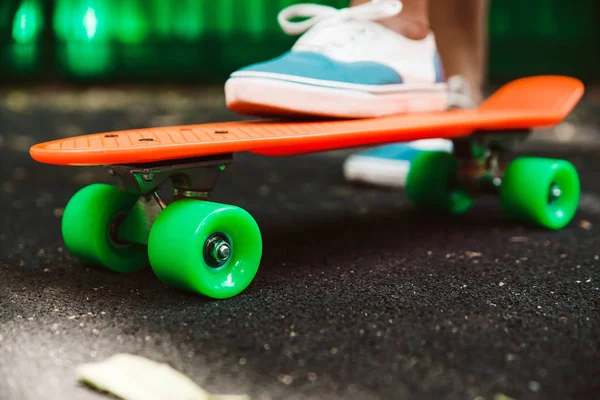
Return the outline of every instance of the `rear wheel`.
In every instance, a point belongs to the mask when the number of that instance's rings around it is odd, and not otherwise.
[[[523,157],[513,161],[506,170],[502,183],[500,196],[501,206],[505,215],[511,218],[546,228],[557,230],[563,228],[572,220],[578,207],[580,196],[580,181],[575,167],[567,161],[541,158]]]
[[[411,202],[418,208],[447,212],[453,214],[463,214],[469,211],[474,203],[472,197],[464,191],[456,189],[458,169],[458,161],[455,156],[448,152],[422,152],[411,164],[406,185],[406,192]]]

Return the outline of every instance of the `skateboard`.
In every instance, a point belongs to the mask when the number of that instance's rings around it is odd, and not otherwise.
[[[119,178],[123,185],[92,184],[75,193],[65,208],[62,221],[63,238],[69,251],[80,259],[123,273],[133,272],[150,265],[158,278],[165,284],[217,299],[236,296],[248,287],[257,273],[263,252],[261,232],[254,218],[240,207],[208,201],[219,175],[232,163],[235,152],[250,152],[266,156],[285,156],[432,138],[453,140],[453,152],[423,152],[411,165],[406,184],[406,194],[416,208],[461,215],[471,210],[477,196],[491,194],[499,197],[501,208],[506,217],[547,229],[558,230],[569,224],[578,208],[581,184],[576,169],[566,160],[526,157],[509,158],[511,150],[536,128],[554,126],[566,118],[582,97],[585,88],[580,80],[562,76],[536,76],[518,79],[503,86],[477,108],[353,120],[240,121],[131,130],[86,135],[37,144],[30,149],[31,157],[38,162],[66,166],[105,166],[110,174]],[[173,200],[168,204],[158,195],[158,189],[168,181],[173,185]]]

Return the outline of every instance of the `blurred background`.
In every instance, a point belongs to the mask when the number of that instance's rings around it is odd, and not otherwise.
[[[278,26],[276,16],[282,8],[301,1],[288,0],[0,0],[0,76],[4,81],[17,82],[91,82],[102,83],[120,81],[222,83],[230,72],[244,65],[276,56],[288,49],[295,39],[284,34]],[[491,82],[503,82],[519,76],[550,73],[572,75],[588,82],[596,80],[600,69],[598,50],[600,2],[593,0],[566,1],[562,0],[503,0],[491,2],[489,78]],[[313,2],[339,7],[347,6],[348,0],[317,0]]]

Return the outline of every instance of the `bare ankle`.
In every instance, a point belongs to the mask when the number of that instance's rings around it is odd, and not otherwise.
[[[380,22],[389,29],[411,40],[422,40],[428,35],[430,28],[428,22],[425,20],[420,20],[399,15],[399,16]]]
[[[429,34],[430,26],[428,16],[428,0],[405,0],[402,12],[396,16],[385,20],[379,21],[382,25],[395,32],[413,40],[420,40],[425,38]],[[367,3],[372,0],[353,0],[349,3],[351,7]]]

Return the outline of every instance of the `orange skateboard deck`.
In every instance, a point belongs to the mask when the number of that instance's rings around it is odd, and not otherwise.
[[[118,272],[133,272],[150,265],[156,276],[165,284],[214,298],[228,298],[243,292],[256,276],[262,256],[262,237],[257,223],[248,212],[238,207],[208,201],[209,194],[236,152],[248,151],[269,156],[280,156],[430,138],[453,139],[453,152],[424,152],[412,161],[406,181],[406,193],[411,203],[420,208],[462,215],[472,207],[476,194],[498,195],[503,212],[510,218],[554,230],[564,228],[572,219],[578,206],[580,191],[579,177],[573,165],[565,160],[523,157],[508,162],[504,155],[512,142],[526,136],[532,128],[552,126],[564,120],[583,95],[584,87],[580,81],[569,77],[545,76],[517,80],[502,87],[477,109],[449,111],[361,120],[231,122],[133,130],[88,135],[42,143],[31,147],[31,157],[42,163],[77,166],[106,166],[110,174],[119,177],[123,187],[95,183],[80,189],[66,205],[62,219],[62,234],[67,249],[76,257]],[[167,205],[160,197],[158,189],[168,181],[173,184],[173,201]]]
[[[271,156],[293,155],[361,146],[435,138],[455,139],[467,136],[479,131],[494,131],[528,129],[555,125],[563,120],[577,104],[584,92],[584,85],[577,79],[560,76],[540,76],[520,79],[507,84],[501,88],[476,109],[393,116],[372,119],[311,121],[255,121],[229,122],[131,130],[87,135],[51,141],[33,146],[29,152],[36,161],[49,164],[83,166],[119,164],[146,163],[246,151]]]

